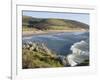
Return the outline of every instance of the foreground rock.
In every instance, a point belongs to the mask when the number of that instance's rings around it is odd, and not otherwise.
[[[47,48],[45,44],[44,43],[36,42],[28,42],[23,44],[23,49],[27,49],[31,51],[42,52],[43,52],[47,55],[51,56],[52,57],[56,55],[52,54],[51,50]]]
[[[49,49],[47,47],[44,43],[35,42],[31,43],[33,42],[26,42],[28,43],[23,43],[22,56],[22,65],[23,69],[34,68],[42,68],[46,67],[44,68],[55,67],[61,67],[66,66],[67,63],[66,62],[65,58],[57,55]]]

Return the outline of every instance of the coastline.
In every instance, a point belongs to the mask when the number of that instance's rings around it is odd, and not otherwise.
[[[22,36],[25,37],[34,35],[38,35],[42,34],[40,35],[47,34],[59,33],[70,32],[87,32],[89,30],[79,29],[77,30],[48,30],[44,31],[40,30],[34,31],[22,31]]]

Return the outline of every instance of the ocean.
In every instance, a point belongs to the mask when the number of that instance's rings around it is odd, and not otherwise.
[[[59,55],[67,55],[71,53],[70,47],[71,49],[71,47],[74,43],[82,41],[82,40],[88,42],[89,44],[89,32],[64,32],[60,33],[56,33],[48,34],[43,34],[28,36],[26,37],[25,35],[22,39],[23,42],[28,42],[29,41],[34,42],[38,42],[46,44],[48,48],[52,50],[54,52]]]

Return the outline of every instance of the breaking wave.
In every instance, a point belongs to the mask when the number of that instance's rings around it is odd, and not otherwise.
[[[89,58],[89,45],[88,40],[84,41],[84,40],[79,41],[81,42],[77,42],[72,45],[70,49],[72,52],[72,54],[70,54],[67,56],[68,62],[71,66],[75,66],[81,63],[85,60],[88,60]]]

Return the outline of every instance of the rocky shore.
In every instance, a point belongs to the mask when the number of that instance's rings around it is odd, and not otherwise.
[[[56,55],[58,54],[48,48],[45,43],[35,42],[25,42],[23,43],[22,44],[22,67],[23,69],[36,68],[44,68],[59,67],[65,67],[72,66],[72,63],[74,59],[72,58],[69,59],[70,56],[68,55],[63,56],[61,55]],[[78,60],[79,58],[79,56],[80,58],[81,59],[83,59],[78,61],[79,62],[81,62],[75,65],[76,66],[88,66],[89,64],[89,60],[84,58],[82,58],[83,56],[81,55],[81,58],[79,54]],[[77,57],[73,56],[75,57],[75,62],[77,58]],[[71,53],[70,55],[72,55]]]
[[[28,43],[23,43],[22,52],[22,65],[23,69],[34,68],[42,68],[46,67],[44,68],[53,67],[63,67],[68,66],[68,62],[66,56],[64,56],[58,55],[49,49],[47,48],[46,44],[37,42],[26,42]]]

